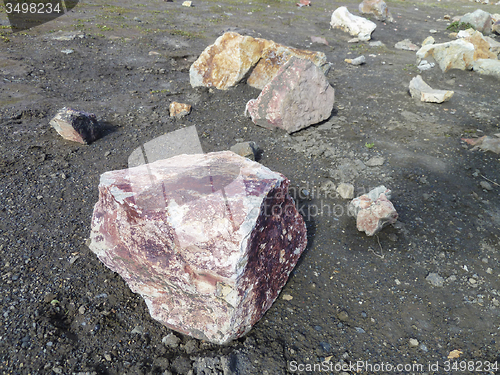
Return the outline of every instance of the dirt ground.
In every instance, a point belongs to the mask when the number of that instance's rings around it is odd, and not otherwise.
[[[71,12],[53,21],[12,35],[4,8],[0,8],[0,367],[1,374],[226,374],[355,373],[445,374],[474,372],[497,373],[493,363],[500,364],[500,155],[471,150],[460,138],[500,133],[500,80],[473,72],[452,70],[444,74],[437,66],[421,75],[434,88],[455,90],[453,98],[445,104],[420,103],[408,95],[408,82],[418,74],[415,52],[394,49],[395,43],[407,38],[419,44],[435,29],[436,42],[450,41],[443,15],[457,16],[479,8],[500,14],[500,5],[486,5],[464,0],[387,1],[395,23],[378,23],[371,40],[384,42],[385,47],[348,43],[349,34],[329,28],[331,13],[343,4],[356,15],[359,1],[312,0],[312,7],[297,8],[294,1],[195,0],[190,8],[161,0],[143,1],[81,1]],[[256,141],[264,151],[260,163],[289,177],[307,222],[309,245],[277,301],[247,336],[222,347],[174,333],[180,340],[161,341],[173,332],[152,320],[141,297],[132,293],[119,276],[107,269],[86,246],[100,174],[109,170],[126,168],[129,155],[137,147],[165,133],[196,124],[204,152],[226,150],[239,141]],[[190,88],[188,68],[206,46],[227,30],[274,40],[285,45],[324,52],[333,66],[327,77],[337,93],[331,119],[291,135],[257,127],[243,114],[246,102],[260,93],[243,83],[227,91]],[[357,231],[354,219],[346,214],[347,201],[320,189],[329,181],[353,183],[358,194],[383,184],[392,190],[399,221],[372,238]],[[100,139],[88,146],[63,140],[49,125],[50,119],[64,106],[95,113],[104,128]],[[168,106],[173,100],[193,104],[192,114],[180,120],[168,118]],[[61,32],[79,32],[86,37],[66,41],[54,40]],[[355,67],[343,61],[364,54],[367,64]],[[374,155],[386,159],[382,166],[370,167],[363,164]],[[425,279],[432,272],[443,278],[443,286],[435,286]],[[324,37],[330,45],[311,44],[311,36]],[[489,180],[492,190],[485,190],[479,183]]]

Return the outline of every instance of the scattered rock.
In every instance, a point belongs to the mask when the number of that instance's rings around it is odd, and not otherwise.
[[[460,18],[460,23],[468,23],[473,26],[475,30],[479,31],[484,34],[491,34],[491,29],[492,19],[490,14],[480,9],[478,9],[471,13],[466,14]]]
[[[384,164],[385,160],[385,158],[380,156],[374,156],[364,163],[366,166],[370,167],[381,166]]]
[[[384,0],[364,0],[359,6],[359,12],[362,14],[373,14],[378,21],[384,21],[393,22],[393,18]]]
[[[500,60],[488,59],[480,59],[476,61],[475,61],[473,65],[473,70],[479,73],[479,74],[488,75],[494,76],[500,78]]]
[[[468,70],[472,69],[473,64],[474,48],[473,44],[462,39],[458,39],[450,42],[437,44],[429,44],[422,46],[416,54],[418,64],[423,59],[430,55],[434,58],[439,65],[442,71],[446,72],[451,69],[455,69]]]
[[[374,42],[369,42],[369,46],[372,47],[385,47],[385,44],[383,42],[379,41],[372,41]]]
[[[432,69],[435,65],[435,63],[430,63],[426,60],[421,60],[417,67],[420,71],[424,71]]]
[[[409,340],[409,346],[415,348],[413,347],[418,347],[419,345],[419,343],[417,339],[412,338],[410,339]]]
[[[294,297],[288,294],[284,294],[282,297],[283,300],[287,301],[291,301],[293,298]]]
[[[414,51],[418,51],[419,47],[416,44],[412,43],[410,39],[405,39],[395,44],[395,48],[398,49],[403,50]]]
[[[396,222],[398,215],[390,199],[390,195],[391,191],[384,186],[379,186],[368,193],[354,199],[350,203],[348,209],[349,214],[356,218],[357,228],[360,231],[364,231],[368,236],[372,236],[380,231],[385,226]]]
[[[435,43],[435,41],[434,37],[430,36],[429,36],[422,42],[422,46],[433,44]]]
[[[123,277],[132,291],[140,294],[145,300],[152,317],[170,328],[221,345],[247,333],[272,305],[307,244],[305,224],[288,192],[289,181],[282,175],[229,151],[205,154],[182,155],[129,169],[106,172],[101,177],[99,188],[99,200],[94,208],[90,248],[106,266]]]
[[[333,13],[331,19],[330,25],[334,28],[339,28],[362,41],[367,41],[371,39],[371,35],[376,27],[375,23],[364,18],[351,14],[345,6],[343,6],[336,9]]]
[[[352,64],[350,65],[355,65],[355,66],[364,64],[366,63],[366,59],[364,55],[362,55],[354,59],[345,59],[345,62]]]
[[[260,149],[259,147],[255,142],[251,141],[249,142],[244,142],[238,143],[231,147],[230,150],[235,153],[239,155],[247,158],[251,160],[255,161]]]
[[[180,342],[181,342],[181,339],[176,336],[175,334],[171,333],[162,338],[162,343],[166,346],[172,348],[176,348],[178,347]]]
[[[247,79],[247,83],[251,86],[261,89],[274,78],[280,68],[293,56],[312,61],[316,65],[325,69],[329,68],[324,53],[307,51],[284,46],[273,41],[241,35],[235,32],[227,32],[217,39],[215,43],[206,48],[195,62],[190,67],[190,82],[193,87],[201,86],[218,88],[224,90],[237,84],[253,69]]]
[[[191,105],[182,103],[174,102],[172,102],[169,107],[170,117],[175,117],[179,119],[188,115],[191,111]]]
[[[489,191],[493,190],[493,188],[489,182],[485,181],[481,181],[480,184],[481,188],[485,190]]]
[[[471,145],[476,146],[472,150],[480,149],[484,151],[491,151],[495,153],[500,154],[500,137],[498,134],[497,137],[483,136],[484,137],[469,139],[463,138],[461,139]]]
[[[430,283],[432,285],[436,287],[443,287],[444,283],[444,278],[439,275],[438,273],[429,273],[426,278],[426,281]]]
[[[245,113],[249,114],[255,124],[270,129],[277,127],[284,129],[289,133],[294,132],[327,119],[331,114],[334,102],[334,90],[320,69],[311,62],[307,60],[292,57],[286,64],[281,67],[278,73],[269,84],[265,86],[258,98],[251,100],[247,103]]]
[[[492,26],[492,31],[496,33],[496,34],[500,34],[500,20],[498,21],[496,21]]]
[[[187,7],[192,7],[192,1],[184,1],[182,4],[182,6]]]
[[[56,115],[50,122],[50,125],[65,139],[85,144],[89,144],[97,139],[99,125],[95,114],[79,111],[64,107]]]
[[[454,95],[453,91],[442,90],[438,90],[432,89],[429,85],[425,83],[419,74],[410,81],[409,87],[409,91],[412,97],[418,98],[423,102],[441,103],[447,101]]]
[[[60,41],[69,41],[77,39],[81,39],[86,37],[86,34],[82,32],[77,31],[73,32],[64,32],[60,30],[60,31],[56,32],[50,36],[50,39]]]
[[[340,196],[344,199],[352,199],[354,196],[354,186],[351,184],[344,183],[340,183],[336,190]]]
[[[328,41],[324,38],[323,37],[311,36],[311,41],[312,43],[316,43],[323,44],[328,46],[329,45]]]
[[[144,328],[141,326],[136,326],[131,332],[131,334],[137,334],[142,335],[144,332]]]
[[[490,42],[484,37],[482,33],[478,31],[474,31],[472,28],[468,30],[463,30],[458,33],[457,37],[462,38],[467,41],[473,44],[475,48],[473,58],[474,60],[483,59],[496,59],[497,53],[492,52]],[[492,43],[496,43],[493,39]]]

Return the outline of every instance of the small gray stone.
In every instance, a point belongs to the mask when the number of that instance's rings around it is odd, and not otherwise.
[[[481,188],[488,191],[494,190],[493,189],[490,183],[486,181],[481,181],[480,184]]]
[[[412,338],[410,339],[409,340],[409,346],[412,347],[418,347],[419,343],[418,340],[417,340],[413,338]]]
[[[144,332],[144,328],[141,326],[136,326],[131,332],[131,334],[138,334],[142,335]]]
[[[427,277],[426,276],[426,281],[427,281],[432,285],[436,287],[443,287],[444,283],[444,279],[437,273],[429,273]]]
[[[162,343],[166,346],[172,348],[177,348],[181,340],[175,335],[172,333],[170,333],[170,334],[162,338]]]
[[[238,143],[231,147],[230,150],[231,151],[239,155],[247,158],[254,161],[260,150],[259,146],[255,143],[255,142],[252,141],[248,142],[244,142]]]

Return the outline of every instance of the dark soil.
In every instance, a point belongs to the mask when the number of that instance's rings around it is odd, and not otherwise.
[[[339,367],[325,369],[326,364],[346,364],[345,373],[376,373],[376,369],[348,367],[360,360],[375,365],[406,365],[393,373],[470,373],[480,368],[487,373],[498,372],[486,363],[500,363],[500,155],[471,150],[460,138],[500,134],[500,80],[473,72],[452,70],[444,74],[437,66],[421,75],[434,88],[455,90],[453,98],[445,104],[420,103],[408,96],[408,83],[417,73],[415,52],[394,49],[394,44],[406,38],[420,44],[434,28],[436,42],[450,41],[443,15],[462,15],[479,7],[491,13],[500,13],[499,5],[483,5],[463,0],[388,1],[395,23],[378,22],[372,40],[384,42],[385,48],[347,42],[352,36],[328,26],[332,11],[344,4],[356,15],[359,1],[337,2],[313,0],[311,7],[298,8],[293,1],[194,1],[194,8],[182,7],[181,1],[111,2],[83,1],[65,16],[24,32],[10,33],[4,8],[0,11],[0,110],[0,370],[1,374],[263,374],[310,373],[315,369],[337,374]],[[247,336],[222,347],[174,333],[181,340],[178,346],[165,346],[161,339],[173,332],[152,320],[141,297],[132,293],[120,277],[106,268],[86,246],[100,173],[125,168],[132,150],[164,133],[195,124],[205,152],[227,150],[240,139],[257,142],[264,151],[260,163],[289,177],[307,224],[309,245],[281,294],[293,296],[292,301],[280,298]],[[190,88],[188,66],[226,29],[269,39],[289,46],[325,52],[333,68],[327,76],[337,93],[334,112],[328,121],[290,135],[257,127],[243,114],[246,102],[260,93],[243,83],[227,91]],[[347,201],[320,189],[329,181],[354,183],[357,195],[382,184],[391,189],[400,221],[372,238],[357,231],[354,219],[346,214]],[[64,106],[95,113],[103,128],[100,139],[88,146],[63,140],[49,125],[50,119]],[[191,115],[179,120],[169,118],[168,107],[173,100],[194,105]],[[67,41],[53,40],[60,31],[81,31],[86,37]],[[386,162],[378,168],[363,165],[372,156],[383,156]],[[425,277],[436,272],[444,279],[444,286],[432,286]],[[364,54],[367,64],[355,67],[343,61]],[[330,46],[309,42],[312,35],[325,37]],[[449,353],[460,349],[461,355],[447,364]],[[480,182],[490,180],[492,191],[482,189]]]

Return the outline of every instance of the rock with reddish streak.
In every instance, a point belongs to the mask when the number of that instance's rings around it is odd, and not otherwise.
[[[224,344],[247,333],[272,305],[307,244],[305,224],[288,192],[289,181],[282,175],[229,151],[206,154],[182,155],[129,169],[107,172],[101,176],[98,201],[94,209],[90,248],[105,265],[122,276],[133,292],[141,294],[145,300],[152,317],[170,328],[197,338],[220,344]]]
[[[65,139],[84,144],[89,144],[98,138],[98,122],[95,114],[79,111],[64,107],[56,115],[50,122],[50,125]]]
[[[350,202],[348,210],[350,215],[356,217],[357,229],[360,231],[364,231],[368,236],[372,236],[380,231],[386,225],[395,223],[398,217],[398,215],[390,199],[391,195],[391,191],[384,186],[379,186],[368,193],[354,199]]]
[[[334,90],[320,69],[311,62],[303,59],[292,57],[279,71],[275,78],[265,86],[257,99],[250,100],[246,106],[246,111],[250,116],[255,124],[270,129],[278,127],[284,129],[289,133],[294,132],[327,119],[331,114],[334,102]]]

